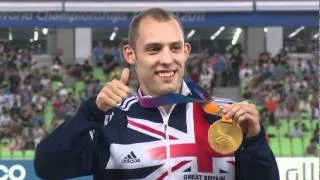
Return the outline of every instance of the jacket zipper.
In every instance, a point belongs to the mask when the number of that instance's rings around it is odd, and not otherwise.
[[[170,158],[171,155],[170,150],[170,141],[168,131],[168,124],[169,118],[173,110],[175,105],[173,105],[169,111],[168,114],[163,107],[160,107],[158,108],[163,119],[164,127],[165,138],[166,146],[166,160],[168,164],[168,175],[169,179],[172,179],[171,163]]]
[[[168,175],[169,179],[173,179],[171,177],[171,168],[170,153],[170,142],[169,138],[168,129],[167,131],[168,125],[169,115],[168,115],[164,117],[164,129],[165,133],[166,145],[166,159],[168,163]]]

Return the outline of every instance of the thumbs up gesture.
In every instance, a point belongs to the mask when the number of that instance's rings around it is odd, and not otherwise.
[[[114,107],[123,100],[128,97],[128,96],[130,92],[130,88],[126,85],[129,79],[129,73],[130,73],[128,68],[124,68],[122,72],[120,80],[114,79],[106,84],[100,91],[96,99],[96,103],[98,108],[103,111],[106,111]]]

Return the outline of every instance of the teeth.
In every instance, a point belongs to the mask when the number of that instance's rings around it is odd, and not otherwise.
[[[170,71],[172,72],[164,72],[158,73],[160,77],[170,77],[174,75],[174,72]]]

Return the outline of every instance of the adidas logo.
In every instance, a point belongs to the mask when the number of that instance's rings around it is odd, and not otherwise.
[[[129,154],[125,157],[124,158],[122,161],[122,163],[136,163],[140,162],[140,159],[136,157],[136,156],[132,150],[130,153],[131,154]]]

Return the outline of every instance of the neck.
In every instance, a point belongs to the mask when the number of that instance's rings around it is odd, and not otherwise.
[[[154,97],[161,96],[158,94],[150,92],[143,87],[140,87],[140,91],[142,96],[144,96],[148,95]],[[165,111],[168,113],[173,105],[171,104],[167,104],[169,105],[165,105],[161,106],[165,109]],[[172,92],[175,93],[181,93],[182,91],[182,83],[181,86],[179,89],[179,90]]]
[[[165,109],[166,113],[170,113],[169,112],[173,105],[169,104],[171,105],[167,105],[161,106]]]
[[[166,95],[165,94],[161,94],[149,91],[148,90],[148,89],[143,86],[140,86],[139,90],[140,89],[141,96],[148,96],[157,97],[162,95]],[[182,83],[180,87],[178,90],[171,92],[168,93],[179,93],[179,95],[182,91]]]

